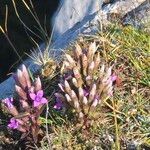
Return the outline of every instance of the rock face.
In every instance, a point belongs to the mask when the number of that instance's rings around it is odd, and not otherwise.
[[[54,28],[54,34],[53,39],[57,39],[59,37],[69,29],[71,29],[77,22],[81,22],[84,18],[85,17],[99,10],[102,3],[102,0],[70,0],[61,0],[60,6],[54,16],[52,21]]]
[[[133,11],[146,0],[117,0],[115,1],[113,2],[115,3],[105,5],[102,9],[101,11],[100,9],[99,15],[100,15],[102,20],[104,23],[104,24],[109,22],[113,20],[113,17],[113,16],[117,16],[117,17],[116,19],[115,17],[114,20],[115,18],[115,22],[118,17],[120,19],[122,19],[128,12]]]
[[[105,25],[111,21],[111,14],[117,14],[119,15],[122,22],[126,20],[129,15],[131,19],[132,18],[133,18],[133,22],[136,21],[136,15],[134,18],[134,14],[138,14],[137,15],[140,20],[149,14],[149,10],[150,8],[149,4],[149,0],[143,1],[145,0],[116,0],[108,2],[102,5],[102,1],[100,0],[67,0],[62,0],[60,4],[62,6],[59,12],[59,10],[58,10],[53,19],[54,30],[53,37],[53,42],[51,47],[49,48],[55,48],[58,53],[56,54],[60,54],[61,50],[68,46],[68,44],[69,44],[75,40],[80,34],[90,34],[94,32],[96,32],[97,28],[98,21],[102,22]],[[3,82],[0,86],[0,99],[12,96],[14,91],[14,82],[11,76],[9,79]],[[28,59],[25,63],[30,67],[33,72],[34,72],[36,67],[31,59]],[[145,19],[149,20],[149,16]]]
[[[148,31],[150,31],[150,27],[148,27],[150,22],[150,0],[147,0],[145,1],[138,7],[131,11],[126,14],[123,21],[124,21],[124,24],[130,24],[136,27],[140,28],[144,27],[142,28],[147,28]]]

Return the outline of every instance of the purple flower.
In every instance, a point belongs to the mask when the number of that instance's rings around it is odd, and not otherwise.
[[[118,76],[114,74],[112,75],[111,76],[111,80],[112,82],[116,81],[117,77]]]
[[[9,128],[13,129],[17,129],[19,125],[18,121],[16,119],[12,118],[11,117],[10,122],[8,125]]]
[[[87,87],[83,89],[84,95],[86,98],[88,96],[90,92],[88,87]]]
[[[64,75],[64,79],[67,80],[71,79],[73,74],[71,73],[66,74]]]
[[[100,98],[100,97],[97,93],[94,97],[94,99],[95,99],[99,100]]]
[[[56,102],[53,108],[59,110],[63,107],[63,105],[62,101],[60,97],[56,96],[56,95],[55,93],[56,98]]]
[[[13,106],[12,101],[13,103],[13,98],[7,98],[2,101],[7,105],[8,108],[12,108]]]
[[[35,102],[33,102],[34,107],[38,107],[40,104],[44,104],[48,102],[46,98],[43,97],[43,90],[39,90],[35,95],[35,93],[31,93],[29,94],[31,99]]]

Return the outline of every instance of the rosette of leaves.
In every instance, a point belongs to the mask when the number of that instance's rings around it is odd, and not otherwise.
[[[36,143],[37,141],[38,134],[40,130],[40,122],[38,121],[39,117],[42,112],[44,107],[47,102],[47,99],[42,95],[44,94],[42,89],[40,77],[36,78],[34,82],[31,81],[29,74],[25,65],[22,65],[22,70],[18,70],[16,75],[14,75],[15,81],[16,81],[15,88],[18,96],[18,100],[14,100],[13,98],[7,98],[3,100],[4,103],[7,108],[8,112],[13,116],[10,120],[10,122],[8,125],[8,127],[12,129],[16,129],[22,132],[23,133],[22,137],[26,137],[28,135],[32,135],[33,138]],[[16,102],[16,106],[15,104]]]
[[[65,59],[62,66],[62,77],[61,81],[59,85],[61,92],[56,93],[55,96],[60,100],[67,104],[72,108],[73,108],[77,116],[78,120],[86,126],[88,126],[88,122],[92,122],[88,120],[90,120],[94,119],[94,112],[96,111],[96,107],[102,102],[112,96],[113,92],[113,81],[114,81],[116,77],[112,75],[112,66],[109,66],[105,63],[101,61],[100,54],[97,50],[96,42],[92,42],[87,48],[83,48],[78,44],[76,44],[75,49],[71,55],[69,54],[65,54]]]

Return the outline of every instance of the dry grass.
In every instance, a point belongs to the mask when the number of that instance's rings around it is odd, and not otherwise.
[[[101,104],[97,111],[98,118],[94,121],[93,125],[88,132],[81,130],[78,126],[73,123],[73,118],[69,119],[70,114],[66,114],[65,118],[62,112],[50,113],[51,114],[55,114],[54,121],[51,122],[51,126],[52,130],[49,134],[49,139],[51,142],[51,147],[54,149],[78,149],[131,149],[131,147],[136,147],[140,149],[145,146],[148,148],[150,147],[150,125],[150,98],[149,100],[150,93],[149,89],[150,85],[150,75],[149,77],[150,69],[149,71],[150,61],[149,57],[150,53],[150,36],[146,33],[129,26],[127,27],[123,27],[119,25],[112,25],[104,30],[104,31],[92,36],[86,36],[79,39],[80,44],[88,45],[89,42],[95,40],[99,46],[99,50],[101,51],[101,57],[106,60],[110,63],[115,63],[115,67],[114,72],[117,74],[118,78],[115,85],[114,95],[113,98],[106,101]],[[46,137],[41,142],[41,149],[46,149],[49,147]],[[60,123],[58,120],[62,117],[63,121]],[[57,121],[57,116],[59,118]]]

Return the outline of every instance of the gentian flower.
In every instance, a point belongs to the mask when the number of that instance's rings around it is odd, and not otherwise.
[[[10,122],[8,125],[9,128],[13,129],[17,129],[19,125],[18,121],[16,119],[12,118],[11,117]]]
[[[39,105],[44,104],[48,102],[46,98],[43,97],[43,90],[39,90],[35,95],[35,93],[31,93],[29,94],[31,99],[33,100],[33,103],[34,107],[38,107]]]
[[[112,82],[116,81],[117,77],[118,76],[114,74],[112,75],[111,76],[111,80]]]
[[[13,103],[13,98],[7,98],[2,101],[7,105],[8,108],[12,108],[13,106],[12,101]]]
[[[53,108],[59,110],[63,107],[63,104],[61,98],[55,95],[56,97],[56,102]]]

